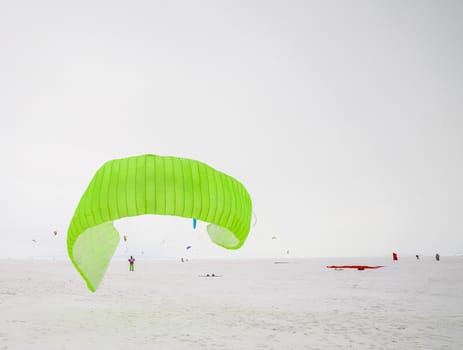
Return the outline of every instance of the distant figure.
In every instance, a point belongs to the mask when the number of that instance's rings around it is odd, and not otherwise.
[[[437,252],[435,256],[436,261],[439,261],[440,260],[440,256]]]
[[[182,256],[181,260],[182,264],[184,262],[184,258]]]
[[[393,252],[392,254],[393,258],[393,261],[397,261],[398,260],[398,256],[397,253]]]
[[[418,261],[420,258],[420,257],[417,253],[416,258]]]
[[[131,257],[130,255],[130,258],[128,260],[130,267],[130,271],[134,271],[134,264],[135,260],[132,255]]]

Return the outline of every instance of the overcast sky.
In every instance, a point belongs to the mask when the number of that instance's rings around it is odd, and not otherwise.
[[[258,221],[241,251],[229,252],[210,243],[203,223],[193,232],[190,221],[182,218],[140,217],[115,223],[130,238],[128,243],[121,242],[117,255],[128,253],[176,257],[185,253],[185,245],[193,244],[190,255],[200,257],[265,257],[378,256],[396,251],[401,255],[463,254],[463,2],[457,1],[32,1],[0,1],[0,119],[1,190],[0,257],[65,256],[67,228],[78,201],[95,172],[106,160],[149,153],[198,159],[240,180],[250,192]]]

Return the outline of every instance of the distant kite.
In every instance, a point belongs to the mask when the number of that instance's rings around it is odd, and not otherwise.
[[[355,269],[359,270],[372,269],[376,269],[384,267],[385,266],[379,266],[361,265],[329,265],[331,266],[326,266],[326,268],[332,268],[337,270],[348,269]]]

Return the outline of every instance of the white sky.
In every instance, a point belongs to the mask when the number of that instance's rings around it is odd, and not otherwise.
[[[249,190],[258,220],[242,250],[231,253],[209,243],[203,223],[193,233],[190,221],[178,218],[143,217],[115,224],[130,236],[130,253],[146,252],[155,256],[182,256],[186,245],[194,243],[190,254],[200,257],[254,257],[285,256],[288,248],[292,257],[389,255],[393,250],[402,255],[427,254],[455,255],[463,253],[463,3],[459,1],[27,1],[0,1],[0,128],[1,183],[0,257],[64,256],[66,231],[76,205],[96,170],[109,159],[148,153],[185,157],[200,160],[239,179]],[[124,256],[126,247],[122,241],[118,254]]]

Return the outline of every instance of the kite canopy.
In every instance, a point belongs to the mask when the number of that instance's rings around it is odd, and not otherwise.
[[[94,292],[98,287],[120,240],[119,234],[113,225],[113,221],[121,218],[146,214],[170,215],[196,219],[210,223],[207,228],[210,239],[216,244],[227,249],[238,249],[244,244],[250,229],[252,214],[252,205],[250,195],[242,184],[235,179],[201,162],[189,159],[151,155],[144,155],[108,161],[96,173],[82,197],[76,209],[68,230],[67,241],[68,252],[70,259],[85,281],[89,289]]]

